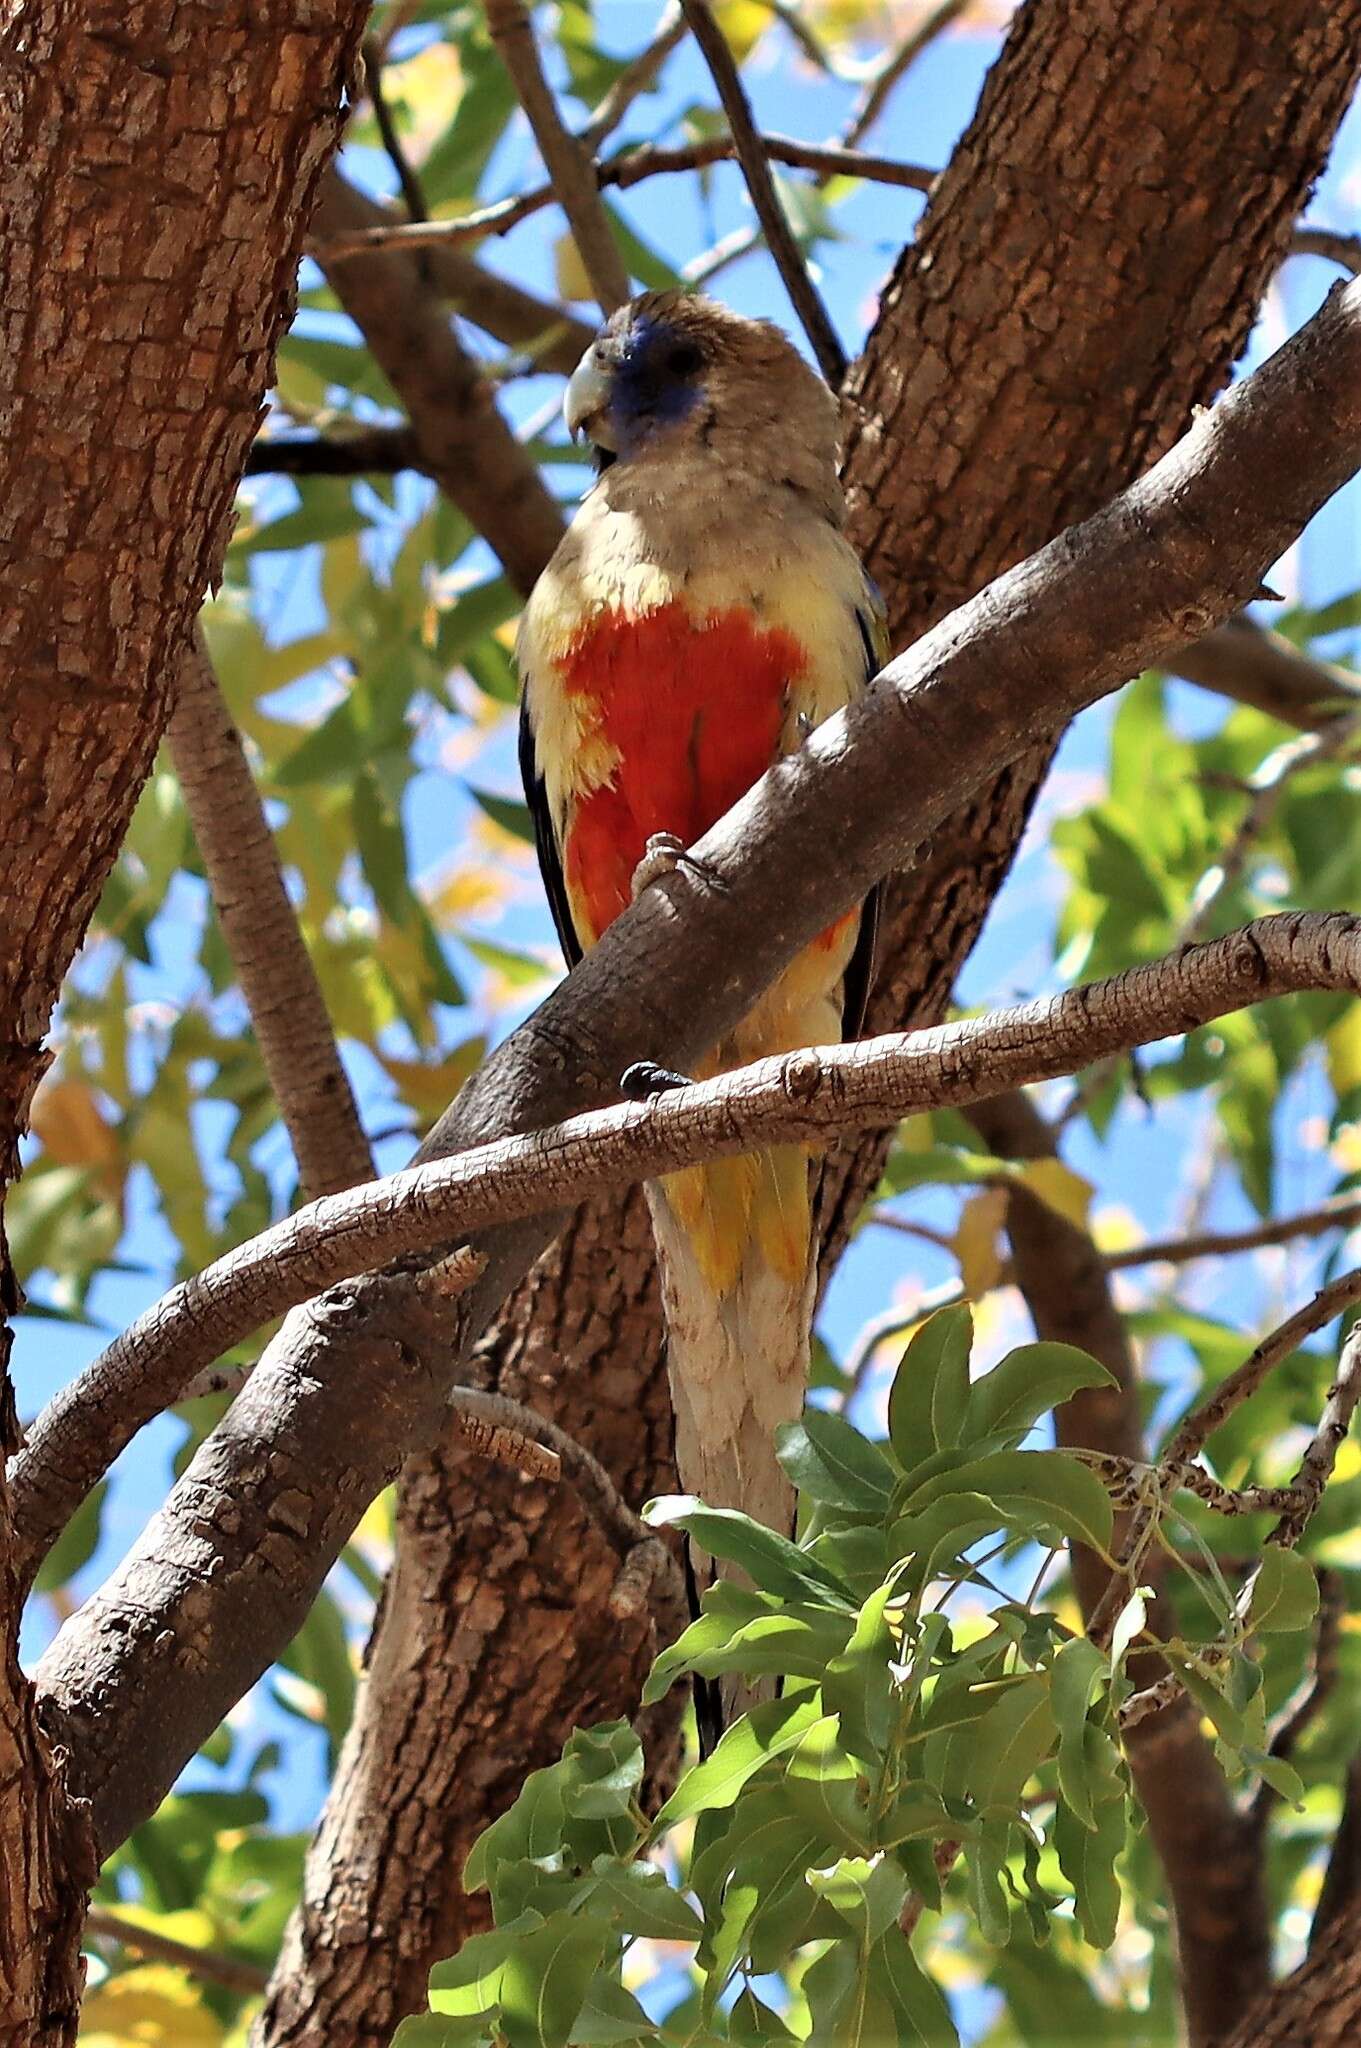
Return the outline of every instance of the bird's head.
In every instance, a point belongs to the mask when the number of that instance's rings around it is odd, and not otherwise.
[[[835,480],[837,409],[831,393],[782,332],[770,322],[748,319],[701,295],[670,291],[642,293],[610,317],[570,379],[564,409],[569,430],[591,441],[600,467],[668,460],[690,447],[750,472],[753,465],[787,471],[792,456],[820,488]]]

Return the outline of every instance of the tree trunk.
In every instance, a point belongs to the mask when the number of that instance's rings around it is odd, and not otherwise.
[[[0,264],[4,277],[4,346],[0,350],[0,641],[6,650],[0,776],[5,886],[0,891],[0,1199],[18,1172],[18,1145],[47,1056],[42,1043],[59,990],[115,856],[165,722],[170,684],[204,590],[220,568],[235,490],[272,371],[274,346],[291,309],[294,273],[318,171],[338,140],[341,99],[366,10],[355,0],[259,0],[216,6],[33,0],[0,29]],[[85,1894],[96,1871],[87,1822],[64,1794],[63,1761],[46,1746],[17,1657],[18,1600],[8,1490],[0,1493],[0,1927],[6,2044],[73,2041],[83,1977],[79,1948]],[[18,1434],[8,1370],[10,1334],[0,1325],[0,1452],[11,1453]],[[0,1317],[20,1299],[0,1233]]]
[[[1313,1947],[1302,1965],[1250,2008],[1233,2032],[1222,2040],[1222,2048],[1351,2048],[1361,2037],[1361,1895],[1354,1894]]]
[[[972,124],[899,265],[848,393],[847,477],[856,539],[886,595],[898,645],[1147,467],[1224,382],[1327,151],[1355,80],[1361,0],[1321,10],[1310,0],[1117,0],[1030,0],[1020,9]],[[255,2038],[262,2043],[379,2047],[400,2015],[422,2005],[427,1969],[477,1922],[452,1879],[476,1834],[502,1809],[526,1765],[550,1758],[580,1719],[633,1712],[650,1646],[625,1639],[609,1609],[601,1546],[564,1487],[550,1498],[482,1469],[470,1476],[452,1448],[414,1466],[405,1483],[398,1589],[377,1625],[370,1679],[309,1867],[303,1909]],[[650,1236],[641,1203],[588,1208],[527,1282],[484,1351],[488,1382],[536,1403],[592,1448],[635,1502],[672,1485]],[[937,1019],[1011,860],[1048,755],[1018,765],[957,818],[896,892],[870,1028]],[[458,1743],[459,1798],[427,1797],[417,1785],[405,1876],[387,1853],[391,1786],[412,1797],[399,1759]],[[830,1260],[878,1171],[882,1145],[864,1142],[829,1171],[823,1208]],[[418,1670],[456,1674],[426,1689],[411,1721]]]

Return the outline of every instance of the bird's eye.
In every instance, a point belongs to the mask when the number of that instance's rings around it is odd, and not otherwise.
[[[668,371],[677,376],[687,376],[692,374],[702,366],[703,358],[701,351],[694,343],[683,341],[674,345],[667,354],[666,365]]]

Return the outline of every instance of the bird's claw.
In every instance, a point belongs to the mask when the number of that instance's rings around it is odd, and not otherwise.
[[[635,901],[645,889],[679,867],[685,855],[684,845],[677,835],[669,832],[660,832],[649,835],[642,856],[633,872],[631,887],[632,896]]]
[[[644,1101],[656,1096],[691,1086],[693,1082],[689,1077],[649,1061],[639,1061],[630,1065],[621,1076],[620,1089],[626,1099]]]

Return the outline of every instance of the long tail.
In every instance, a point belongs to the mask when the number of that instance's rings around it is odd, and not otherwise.
[[[801,1413],[807,1380],[814,1281],[808,1155],[800,1148],[789,1146],[682,1171],[647,1189],[661,1262],[678,1464],[682,1485],[712,1506],[736,1508],[782,1533],[792,1533],[795,1494],[775,1455],[775,1430]],[[728,1717],[745,1709],[756,1695],[739,1683],[724,1682],[723,1707]],[[715,1567],[703,1553],[692,1553],[692,1573],[700,1590],[711,1582]]]

